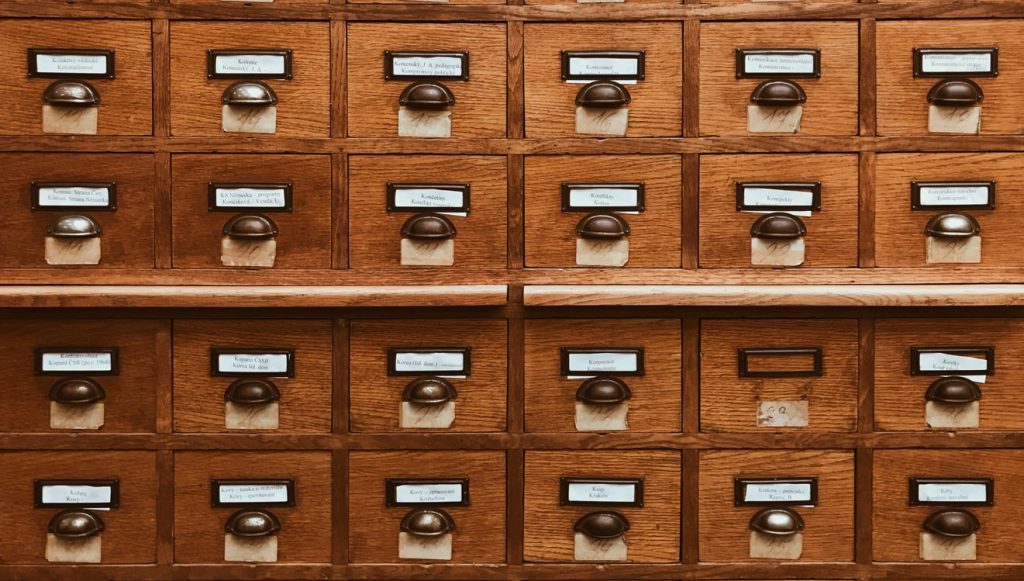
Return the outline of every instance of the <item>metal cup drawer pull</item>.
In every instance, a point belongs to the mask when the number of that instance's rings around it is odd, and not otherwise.
[[[982,390],[977,383],[967,378],[959,376],[950,376],[935,380],[928,388],[925,395],[926,400],[946,404],[966,404],[978,401],[982,398]]]
[[[445,403],[454,400],[457,396],[456,388],[445,378],[431,376],[423,376],[415,379],[405,386],[402,395],[402,400],[417,405],[431,406]]]
[[[942,107],[969,107],[981,103],[984,99],[983,91],[977,83],[968,79],[960,80],[942,80],[929,90],[927,97],[929,103]]]
[[[96,514],[87,510],[69,509],[57,513],[50,521],[48,525],[48,532],[61,539],[79,539],[97,535],[105,529],[105,525],[102,519]]]
[[[576,391],[576,399],[587,404],[602,405],[618,404],[630,399],[632,395],[631,390],[625,382],[615,377],[594,377],[583,382]]]
[[[614,81],[608,80],[598,80],[583,86],[578,93],[575,100],[577,107],[604,109],[623,107],[631,102],[631,95],[626,87]]]
[[[629,430],[628,420],[632,390],[619,376],[644,376],[644,348],[586,348],[564,347],[560,351],[561,376],[571,379],[584,379],[575,392],[575,411],[574,422],[577,432],[600,432]]]
[[[455,237],[457,233],[456,227],[447,217],[436,214],[417,214],[406,220],[401,229],[401,237],[422,241],[438,241],[451,239]]]
[[[431,508],[423,508],[409,511],[403,518],[400,524],[400,531],[419,537],[438,537],[449,533],[455,529],[455,521],[445,510]]]
[[[100,102],[99,92],[90,84],[83,81],[55,81],[44,90],[43,101],[52,106],[63,107],[91,107],[98,106]]]
[[[922,525],[925,531],[945,537],[956,539],[961,539],[971,536],[981,528],[980,522],[974,514],[965,510],[942,510],[929,515]]]
[[[89,216],[82,214],[73,214],[58,217],[51,221],[46,230],[47,236],[62,239],[84,239],[97,237],[102,234],[102,229],[96,221]]]
[[[225,523],[225,532],[238,537],[263,537],[278,533],[281,528],[280,520],[268,510],[260,509],[242,509],[232,514]]]
[[[250,81],[242,80],[231,85],[223,92],[222,101],[224,105],[235,107],[265,107],[277,105],[278,101],[277,95],[269,85],[263,82],[254,80]]]
[[[51,401],[64,405],[77,406],[92,404],[103,401],[107,395],[99,383],[89,378],[67,378],[57,381],[51,388],[48,395]]]
[[[806,227],[800,218],[786,213],[779,213],[766,214],[757,219],[751,226],[750,233],[752,237],[768,240],[778,240],[791,241],[806,236]]]
[[[279,388],[270,380],[259,378],[240,378],[229,385],[224,394],[224,401],[238,404],[254,406],[276,402],[282,398]]]
[[[589,513],[581,517],[575,522],[573,530],[595,540],[609,540],[621,538],[630,528],[628,519],[620,513],[613,511],[598,511]]]
[[[414,110],[442,110],[455,105],[455,95],[444,83],[428,81],[421,81],[410,84],[399,96],[399,105]]]
[[[735,51],[736,79],[766,79],[755,87],[749,97],[750,104],[747,108],[747,131],[751,133],[799,133],[803,109],[807,96],[803,87],[791,79],[798,78],[816,79],[821,77],[820,49],[780,49],[738,48]]]
[[[594,213],[583,216],[576,227],[577,237],[594,240],[618,240],[630,235],[630,228],[626,220],[616,213]]]
[[[793,81],[783,80],[767,80],[758,85],[751,94],[750,101],[759,107],[794,107],[805,103],[807,99],[806,94],[802,87]]]
[[[763,534],[784,537],[795,535],[804,529],[804,522],[801,516],[794,510],[787,508],[764,508],[756,513],[751,519],[749,526],[751,530]]]

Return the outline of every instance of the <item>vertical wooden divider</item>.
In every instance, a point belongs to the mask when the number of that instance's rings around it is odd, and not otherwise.
[[[346,565],[349,559],[348,552],[348,456],[349,450],[347,436],[349,432],[349,410],[350,376],[348,366],[350,342],[350,321],[346,319],[335,319],[333,327],[333,356],[332,360],[333,374],[332,432],[341,442],[342,446],[332,451],[332,508],[333,516],[332,521],[333,561],[334,565]]]
[[[332,268],[337,269],[349,269],[349,224],[348,167],[348,154],[344,153],[331,153],[332,189],[333,194],[331,197],[333,218],[332,223]]]
[[[690,314],[682,320],[682,433],[687,436],[699,434],[700,376],[700,321],[695,314]],[[680,558],[683,564],[697,564],[699,557],[699,458],[700,450],[694,447],[689,447],[682,450],[681,467],[681,532],[680,536],[681,548]]]
[[[682,189],[681,218],[682,254],[682,269],[697,269],[699,265],[699,210],[700,186],[699,182],[700,164],[700,154],[682,154]]]
[[[858,206],[858,248],[859,266],[863,268],[871,268],[876,266],[875,249],[875,227],[876,197],[875,177],[876,173],[876,154],[872,152],[860,152],[858,160],[859,201]]]
[[[865,441],[861,438],[855,460],[855,559],[858,564],[868,568],[872,562],[872,496],[873,448],[866,446]],[[862,435],[870,435],[874,428],[874,371],[875,317],[860,317],[859,322],[858,389],[858,432]]]
[[[170,121],[170,22],[165,19],[152,20],[153,126],[153,134],[157,149],[153,152],[155,167],[154,202],[154,264],[156,268],[169,269],[172,265],[172,252],[171,213],[172,209],[171,188],[171,155],[169,151]]]
[[[696,19],[688,19],[683,21],[683,95],[683,137],[699,137],[699,108],[700,98],[699,89],[700,77],[699,73],[700,39],[701,21]],[[687,4],[695,3],[687,0]]]
[[[343,138],[347,136],[347,84],[346,80],[347,64],[347,33],[345,20],[331,20],[330,25],[330,48],[331,58],[330,73],[331,77],[330,90],[330,102],[331,128],[330,133],[333,138]]]

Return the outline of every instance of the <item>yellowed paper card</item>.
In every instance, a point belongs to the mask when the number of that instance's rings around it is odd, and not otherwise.
[[[426,111],[410,109],[406,107],[399,107],[398,132],[400,137],[446,138],[451,137],[451,110]]]
[[[403,532],[399,532],[399,558],[415,560],[442,560],[447,561],[452,559],[452,535],[448,533],[435,537],[423,537]]]
[[[920,556],[922,560],[931,561],[973,561],[977,559],[976,540],[976,534],[961,538],[952,538],[923,531],[920,535]]]
[[[94,535],[84,538],[68,539],[59,537],[48,532],[45,550],[45,557],[48,562],[55,563],[101,563],[101,535]]]
[[[404,428],[435,429],[444,429],[449,428],[453,425],[455,418],[455,402],[451,401],[438,404],[423,405],[402,401],[400,407],[400,427]]]
[[[803,545],[802,541],[803,533],[797,533],[787,536],[770,535],[751,530],[749,541],[749,558],[788,560],[795,560],[801,557]]]
[[[105,418],[104,404],[100,402],[89,404],[77,404],[71,405],[50,401],[50,429],[81,430],[96,430],[103,426]]]
[[[271,106],[259,107],[222,105],[222,131],[229,133],[241,133],[272,134],[276,133],[276,118],[277,106]]]
[[[928,127],[929,132],[936,133],[959,134],[980,134],[981,112],[981,107],[977,106],[967,107],[941,107],[930,104],[929,109]]]
[[[629,406],[627,402],[615,404],[598,405],[575,401],[575,424],[577,431],[586,432],[620,431],[628,429],[628,416]]]
[[[800,129],[803,107],[799,105],[790,107],[769,107],[754,105],[748,105],[748,132],[755,133],[797,133]]]
[[[970,429],[980,427],[980,402],[976,401],[963,404],[949,404],[940,402],[928,401],[925,408],[926,422],[930,428],[938,428]]]
[[[757,401],[757,427],[807,427],[809,423],[809,410],[808,402],[804,400],[780,400],[776,401]]]
[[[626,107],[610,108],[598,108],[576,107],[576,134],[615,136],[625,136],[628,128],[628,117],[629,111]],[[588,0],[583,0],[582,3]]]
[[[276,240],[272,239],[266,240],[237,240],[226,236],[222,238],[221,261],[224,266],[245,267],[273,267],[276,259]]]
[[[803,238],[792,240],[768,240],[751,237],[751,264],[759,266],[799,266],[804,263],[805,245]]]
[[[453,266],[455,257],[455,239],[450,239],[435,241],[425,241],[403,238],[401,242],[401,265],[420,266]]]
[[[982,239],[980,234],[963,239],[947,239],[930,236],[926,236],[926,261],[930,264],[953,263],[963,263],[976,264],[981,262],[981,251]]]
[[[580,532],[575,532],[574,560],[579,561],[627,561],[627,545],[625,535],[614,539],[594,539]]]
[[[47,236],[44,243],[45,259],[48,265],[94,265],[99,264],[101,257],[101,237],[83,238],[59,238]]]
[[[606,266],[619,267],[623,266],[628,262],[629,254],[629,242],[627,238],[609,241],[605,241],[577,238],[576,264],[580,266]]]
[[[43,132],[50,134],[66,134],[93,135],[97,134],[98,122],[98,107],[67,107],[43,105],[42,115],[43,127]]]
[[[279,428],[279,403],[273,402],[262,404],[241,404],[234,402],[225,402],[225,428],[241,430],[275,430]]]
[[[278,561],[278,539],[276,535],[271,535],[259,537],[242,537],[226,532],[224,544],[224,561],[229,562],[256,562],[261,563],[274,562]]]

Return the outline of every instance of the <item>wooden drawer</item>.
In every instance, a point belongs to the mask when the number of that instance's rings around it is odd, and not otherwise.
[[[628,530],[623,537],[627,546],[625,557],[610,560],[644,563],[679,561],[680,497],[680,454],[675,451],[529,451],[525,453],[525,524],[524,557],[526,561],[575,561],[577,553],[577,534],[581,537],[580,544],[586,543],[586,534],[574,532],[576,525],[583,517],[596,512],[613,512],[628,520]],[[634,502],[604,502],[592,505],[578,505],[579,493],[573,493],[572,504],[562,505],[563,492],[573,489],[582,490],[585,498],[588,486],[587,479],[596,487],[604,487],[605,491],[595,490],[596,494]],[[606,491],[613,487],[626,492],[622,496]],[[591,550],[579,555],[601,558]],[[634,506],[642,499],[642,506]]]
[[[231,430],[278,430],[286,432],[327,432],[331,430],[332,380],[332,325],[330,321],[306,320],[175,320],[174,325],[174,426],[177,432],[221,432]],[[256,385],[245,383],[250,380],[256,381]]]
[[[155,453],[141,451],[47,451],[43,452],[0,452],[0,463],[3,467],[4,477],[0,482],[0,511],[7,516],[4,535],[0,543],[4,564],[25,564],[70,567],[76,565],[69,563],[47,563],[48,524],[64,509],[51,505],[33,509],[36,480],[79,481],[116,480],[119,502],[116,508],[89,511],[102,520],[104,528],[99,534],[99,563],[106,565],[156,563],[156,541],[157,483]]]
[[[352,563],[443,562],[480,564],[505,562],[506,459],[503,451],[355,451],[350,453],[348,490],[349,500],[349,555]],[[430,552],[425,555],[410,551],[418,543],[400,540],[400,535],[416,538],[414,534],[403,532],[403,520],[416,521],[422,511],[442,511],[450,518],[453,528],[437,540],[441,544],[450,543],[450,555],[437,554],[438,546],[425,545]],[[419,530],[414,521],[409,530]]]
[[[587,81],[596,80],[572,75],[571,80],[564,80],[562,62],[576,51],[597,51],[592,55],[582,57],[601,59],[600,53],[622,51],[643,51],[643,78],[638,80],[636,76],[620,81],[630,96],[626,137],[680,137],[682,130],[682,27],[680,22],[648,23],[617,23],[533,23],[525,25],[525,88],[526,136],[531,137],[574,137],[578,135],[595,135],[593,131],[577,131],[577,97]],[[637,67],[633,59],[628,66]],[[606,62],[594,61],[605,67]]]
[[[90,268],[152,268],[154,264],[154,211],[155,161],[151,154],[129,154],[9,153],[0,155],[0,164],[5,170],[0,176],[0,187],[7,195],[8,207],[13,210],[8,214],[5,228],[0,231],[0,244],[5,248],[0,263],[4,267],[45,267],[50,261],[55,266]],[[98,256],[85,246],[74,244],[66,238],[48,236],[48,228],[55,225],[60,232],[58,220],[85,215],[101,233],[90,242],[99,246]],[[68,191],[77,186],[79,191]]]
[[[706,268],[742,268],[778,261],[761,249],[755,253],[752,232],[756,223],[769,212],[791,213],[783,208],[799,207],[804,216],[795,216],[807,233],[803,236],[803,267],[853,267],[858,265],[858,160],[855,154],[706,155],[701,157],[700,218],[700,266]],[[804,203],[810,191],[811,204]],[[762,237],[766,245],[775,241]]]
[[[1018,72],[1024,60],[1024,22],[1017,20],[943,20],[939,21],[879,21],[877,28],[877,117],[878,133],[882,135],[929,135],[929,91],[947,76],[914,75],[914,50],[920,48],[942,49],[955,48],[998,48],[998,77],[975,74],[966,77],[982,90],[980,133],[986,134],[1016,134],[1024,131],[1024,113],[1018,105],[1017,97],[1024,89],[1024,74]]]
[[[506,426],[506,392],[507,324],[505,320],[461,319],[449,320],[359,320],[351,322],[349,364],[351,429],[358,432],[367,431],[443,430],[457,432],[483,432],[504,431]],[[421,390],[426,390],[433,397],[425,397]]]
[[[349,248],[350,266],[354,268],[399,267],[403,262],[417,263],[419,254],[412,252],[403,257],[403,227],[414,217],[426,215],[450,222],[454,229],[454,266],[466,268],[506,268],[507,165],[505,156],[350,156],[349,161]],[[448,210],[440,214],[431,208],[443,208]]]
[[[561,432],[626,430],[648,432],[671,432],[680,430],[681,386],[681,329],[679,319],[532,319],[525,322],[525,386],[526,430],[533,432]],[[569,356],[603,350],[608,352],[593,354],[610,364],[597,364],[601,368],[617,370],[602,372],[586,371],[587,366],[567,365]],[[625,389],[620,385],[602,384],[603,379],[625,384]]]
[[[70,319],[29,319],[7,320],[0,327],[0,366],[13,383],[0,401],[0,432],[42,432],[80,429],[107,432],[151,432],[155,431],[156,391],[166,392],[170,369],[170,335],[168,321],[140,319],[116,319],[98,320]]]
[[[948,511],[967,511],[973,515],[981,526],[974,536],[976,562],[1020,563],[1022,559],[1019,540],[1024,532],[1024,488],[1019,487],[1019,479],[1024,470],[1024,450],[916,450],[879,450],[875,452],[873,467],[873,558],[877,561],[922,561],[924,522],[934,514]],[[974,479],[972,489],[984,490],[984,479],[992,479],[992,488],[987,495],[965,495],[969,498],[987,498],[993,506],[979,506],[949,503],[940,493],[930,504],[911,505],[910,489],[920,493],[919,486],[908,486],[912,478],[943,480]],[[965,560],[953,557],[945,561]],[[954,492],[959,493],[964,489],[954,488]]]
[[[4,106],[0,111],[0,135],[39,135],[44,133],[43,113],[44,93],[53,83],[64,82],[86,83],[98,96],[95,131],[79,131],[101,135],[152,135],[152,112],[151,27],[149,21],[24,19],[0,20],[0,63],[8,81],[5,85]],[[43,47],[53,50],[54,57],[92,51],[95,62],[90,64],[74,63],[69,65],[83,71],[79,77],[65,76],[63,72],[49,73],[54,64],[42,55],[43,62],[31,58],[29,50]],[[29,74],[28,63],[34,60],[33,65],[41,64],[39,74]],[[112,51],[112,55],[101,56],[98,52]],[[65,133],[60,126],[51,131]]]
[[[964,429],[977,428],[995,430],[1024,429],[1018,386],[1024,377],[1024,320],[1013,318],[990,319],[964,318],[937,319],[881,319],[877,321],[875,335],[875,429],[890,430]],[[953,382],[943,378],[950,376],[967,377],[976,383],[972,386],[960,380]],[[925,350],[923,360],[916,348],[949,355],[939,359]],[[978,349],[991,349],[991,366],[984,361],[988,357]],[[989,367],[990,376],[985,374],[984,367]]]
[[[279,520],[280,528],[277,534],[277,561],[287,563],[326,563],[331,561],[332,531],[332,501],[331,452],[223,451],[175,452],[174,461],[175,494],[174,499],[174,557],[176,563],[225,563],[226,523],[238,510],[255,509],[267,511]],[[214,480],[231,487],[235,485],[232,481],[251,481],[262,484],[285,481],[291,481],[291,488],[287,496],[294,505],[259,503],[214,506]]]
[[[852,561],[854,545],[854,453],[844,451],[775,450],[771,451],[738,450],[734,451],[700,451],[700,561],[708,562],[751,561],[764,559],[814,561]],[[755,553],[755,535],[763,535],[752,530],[753,519],[763,510],[780,510],[792,511],[803,522],[802,537],[802,550],[794,550],[793,544],[786,547],[788,555],[765,556],[764,552]],[[796,491],[793,501],[759,502],[776,494],[787,495],[788,490]],[[807,492],[817,497],[816,504],[807,501]],[[770,481],[762,483],[764,490],[758,488],[757,481]],[[737,482],[737,478],[752,482]]]
[[[270,132],[278,136],[328,137],[330,122],[330,48],[329,25],[325,22],[179,22],[171,24],[171,99],[170,103],[171,133],[176,136],[245,136],[253,133],[225,133],[222,115],[226,90],[237,82],[256,80],[268,87],[276,96],[276,124]],[[211,50],[241,53],[289,51],[288,62],[281,66],[280,57],[274,57],[274,63],[266,63],[265,74],[217,74],[209,76],[210,60],[217,57],[207,53]]]
[[[572,267],[578,265],[578,240],[577,229],[583,219],[593,212],[604,214],[611,212],[629,226],[627,267],[654,267],[679,268],[681,261],[681,159],[677,156],[528,156],[525,162],[525,219],[526,265],[530,267]],[[644,202],[640,213],[622,213],[601,209],[596,205],[567,207],[563,202],[567,187],[591,185],[601,187],[642,187]],[[635,207],[637,198],[631,200]]]
[[[287,155],[181,154],[172,157],[172,193],[173,267],[178,268],[235,268],[259,265],[259,261],[229,261],[225,264],[225,228],[231,220],[241,216],[264,216],[277,227],[276,248],[272,262],[261,263],[280,269],[326,269],[331,267],[332,241],[332,186],[330,157],[323,155]],[[217,203],[217,191],[241,190],[254,188],[263,193],[284,191],[283,195],[262,197],[231,195]]]
[[[858,391],[858,323],[855,319],[809,320],[790,319],[708,320],[701,321],[701,430],[707,432],[734,431],[777,431],[791,429],[807,431],[837,431],[848,432],[856,430]]]
[[[784,81],[798,85],[806,98],[796,131],[784,127],[785,123],[756,125],[762,133],[796,133],[800,135],[856,135],[858,131],[858,24],[854,22],[809,22],[782,22],[702,23],[700,45],[700,134],[705,135],[747,135],[752,133],[748,124],[748,111],[753,93],[763,82]],[[744,62],[748,55],[738,56],[737,49],[764,50],[805,50],[805,56],[792,57],[800,63],[766,63],[767,68],[782,69],[782,73],[763,74],[764,68],[752,64],[749,71],[739,70],[738,62]],[[815,49],[820,50],[819,76],[815,76],[810,61]],[[753,61],[771,58],[754,54]],[[764,106],[768,109],[780,110],[783,108]],[[772,114],[782,117],[782,112]]]
[[[506,81],[507,75],[506,28],[503,24],[383,23],[350,23],[348,27],[348,132],[350,137],[394,137],[399,135],[399,100],[404,90],[419,81],[439,82],[451,91],[455,103],[450,108],[450,136],[456,138],[493,138],[506,136]],[[429,53],[466,53],[466,63],[460,64],[461,74],[453,67],[450,73],[415,78],[404,76],[390,80],[384,76],[391,73],[387,57],[388,52],[420,54],[432,59],[443,55]],[[424,71],[419,67],[411,67],[409,71]],[[447,58],[459,59],[457,54]],[[400,66],[396,74],[403,74]]]
[[[1024,215],[1022,154],[998,153],[964,153],[946,154],[909,153],[905,154],[882,154],[877,157],[876,178],[876,262],[879,267],[910,267],[936,264],[960,267],[979,266],[1020,266],[1019,237],[1020,225]],[[959,214],[977,222],[979,251],[946,253],[934,251],[936,241],[925,232],[931,221],[947,214]],[[942,196],[929,194],[952,194],[949,202],[942,201]],[[945,186],[963,186],[958,190],[946,190]],[[980,252],[980,262],[963,262],[977,259]],[[934,248],[929,256],[929,246]]]
[[[248,5],[252,3],[244,0],[170,0],[170,4],[220,4],[226,2],[244,2]],[[329,0],[268,0],[275,4],[325,4],[329,2]]]

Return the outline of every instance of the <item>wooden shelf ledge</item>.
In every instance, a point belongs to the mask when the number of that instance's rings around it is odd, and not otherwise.
[[[23,285],[0,286],[0,307],[31,308],[66,307],[143,307],[234,308],[271,307],[277,308],[388,307],[494,306],[507,304],[507,285],[356,286],[193,286]]]
[[[1024,306],[1024,284],[944,285],[902,285],[603,285],[525,285],[524,290],[524,305],[529,306],[652,306],[765,307],[808,306],[869,307]]]

